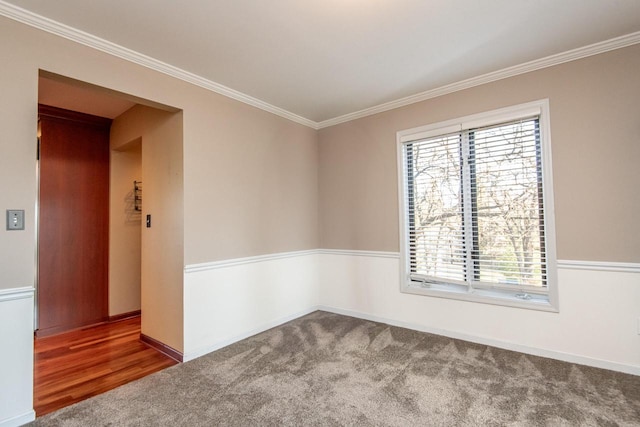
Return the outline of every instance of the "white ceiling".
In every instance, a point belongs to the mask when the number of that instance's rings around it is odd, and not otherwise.
[[[12,4],[169,64],[315,122],[320,122],[481,75],[602,41],[640,31],[640,0],[270,0],[134,0],[8,0]]]

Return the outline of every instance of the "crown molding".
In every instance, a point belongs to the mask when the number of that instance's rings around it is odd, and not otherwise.
[[[122,46],[108,41],[83,31],[34,13],[4,1],[0,0],[0,15],[47,32],[98,50],[125,60],[162,73],[200,87],[271,113],[300,124],[318,130],[317,123],[273,105],[197,75]]]
[[[640,43],[640,31],[546,57],[453,83],[389,102],[319,122],[308,119],[205,78],[90,34],[0,0],[0,15],[33,27],[84,45],[184,81],[271,113],[316,130],[380,113],[455,92],[503,79],[572,61]]]
[[[564,52],[485,74],[443,86],[403,98],[323,121],[317,123],[317,128],[320,129],[387,111],[448,94],[503,79],[534,71],[606,52],[640,43],[640,31]]]

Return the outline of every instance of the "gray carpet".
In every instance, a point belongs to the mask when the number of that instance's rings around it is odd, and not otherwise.
[[[376,425],[404,426],[423,425],[449,426],[460,425],[598,425],[640,425],[640,377],[556,361],[324,312],[316,312],[187,363],[179,365],[37,419],[35,426],[291,426]]]

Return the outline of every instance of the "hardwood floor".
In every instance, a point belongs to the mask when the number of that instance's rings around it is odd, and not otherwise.
[[[140,342],[140,316],[52,336],[35,339],[34,404],[36,415],[40,416],[104,392],[163,369],[178,363],[172,359]]]

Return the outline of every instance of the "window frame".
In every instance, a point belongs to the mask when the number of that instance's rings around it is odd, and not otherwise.
[[[444,121],[404,130],[397,132],[398,191],[399,211],[400,270],[400,291],[404,293],[484,303],[553,312],[559,312],[557,276],[557,260],[555,238],[555,212],[554,207],[549,110],[549,99],[535,101]],[[523,299],[515,296],[524,291],[511,291],[488,289],[470,289],[465,286],[446,283],[432,283],[427,287],[423,287],[420,282],[410,279],[409,225],[408,192],[408,165],[405,161],[405,144],[416,141],[487,126],[496,125],[538,115],[539,120],[543,200],[544,211],[545,245],[547,284],[547,295],[528,299]]]

